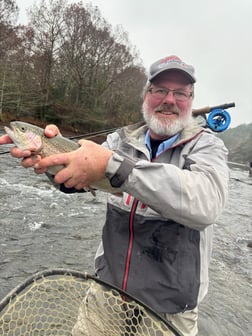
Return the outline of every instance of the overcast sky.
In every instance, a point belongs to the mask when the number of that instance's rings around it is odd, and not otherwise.
[[[99,7],[102,15],[112,26],[122,25],[123,29],[128,32],[130,41],[138,51],[146,69],[156,60],[172,54],[179,55],[185,62],[195,66],[197,80],[195,92],[194,108],[217,105],[224,103],[235,102],[236,107],[229,109],[232,118],[231,127],[235,127],[240,124],[252,123],[252,0],[140,0],[90,0],[83,3],[91,2]],[[37,0],[15,0],[20,9],[20,22],[25,23],[25,10],[35,3],[41,3]],[[80,2],[76,0],[70,2]]]

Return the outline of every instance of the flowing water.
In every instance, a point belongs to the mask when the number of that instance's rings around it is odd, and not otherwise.
[[[0,300],[12,289],[35,272],[50,268],[69,268],[93,274],[93,258],[100,239],[105,213],[106,194],[99,192],[95,198],[90,193],[82,194],[64,194],[55,189],[44,175],[35,175],[31,169],[22,168],[19,161],[7,154],[0,156],[0,202],[1,206],[0,229]],[[209,293],[200,307],[199,324],[199,336],[240,336],[252,334],[252,286],[251,275],[252,271],[251,258],[252,249],[248,246],[252,243],[252,178],[248,178],[248,171],[236,170],[232,169],[231,173],[229,201],[224,212],[215,225],[214,249],[210,269],[210,284]],[[1,146],[0,150],[5,151],[9,146]]]

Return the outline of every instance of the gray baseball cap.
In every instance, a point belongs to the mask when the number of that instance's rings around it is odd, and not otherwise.
[[[156,76],[165,71],[170,70],[177,70],[182,72],[187,76],[191,83],[195,83],[196,81],[194,74],[194,67],[185,63],[178,57],[174,55],[172,55],[159,60],[152,64],[149,71],[148,81],[152,81]]]

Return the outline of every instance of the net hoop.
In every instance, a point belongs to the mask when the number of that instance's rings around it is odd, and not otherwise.
[[[30,298],[34,293],[34,285],[37,293],[45,295],[50,293],[50,302],[55,298],[52,295],[50,286],[54,285],[54,281],[57,282],[57,291],[60,286],[62,293],[67,292],[68,288],[65,284],[68,279],[76,281],[76,286],[85,285],[86,294],[94,284],[105,293],[101,300],[108,300],[105,305],[100,302],[91,313],[94,314],[100,310],[101,306],[109,308],[110,304],[116,302],[116,309],[113,313],[118,313],[118,316],[122,316],[122,311],[118,312],[118,308],[123,306],[123,310],[128,312],[130,306],[132,319],[135,323],[130,322],[130,327],[123,325],[125,335],[151,335],[164,336],[168,335],[183,336],[172,323],[167,320],[144,303],[117,287],[99,279],[92,275],[69,269],[58,268],[56,269],[51,269],[38,272],[29,277],[23,282],[10,291],[0,302],[0,335],[2,330],[4,331],[3,335],[23,335],[22,332],[18,333],[15,328],[22,330],[28,326],[23,327],[20,325],[27,323],[28,317],[24,317],[24,312],[15,312],[15,305],[20,305],[19,299],[21,296],[21,302],[25,302],[24,298]],[[70,333],[62,334],[58,334],[56,329],[54,334],[51,330],[50,334],[44,333],[45,325],[40,321],[40,329],[36,329],[36,333],[28,333],[26,330],[26,335],[73,335]],[[149,325],[149,322],[143,327],[141,327],[141,333],[138,333],[138,327],[147,316],[150,321],[154,321],[150,329],[155,325],[154,330],[146,333]],[[79,312],[75,314],[76,319],[72,322],[71,330],[76,323],[77,315],[80,315],[80,309],[78,305],[82,304],[84,297],[83,293],[73,307]],[[92,328],[103,328],[102,324],[105,324],[111,317],[108,313],[108,308],[105,314],[106,319],[98,326],[97,321],[92,318]],[[92,293],[89,299],[89,303],[93,301],[97,303],[97,298],[101,298],[100,293],[94,301]],[[97,336],[97,330],[87,333],[88,336]],[[121,335],[121,331],[118,333],[114,331],[110,334],[106,332],[106,335]],[[15,325],[14,331],[10,333],[11,325]],[[35,308],[35,313],[38,317],[39,308]],[[36,301],[42,301],[41,297],[37,295]],[[125,328],[131,329],[129,333],[125,332]],[[138,317],[133,316],[137,310]],[[118,319],[114,324],[120,324]],[[76,291],[80,297],[78,287]],[[23,320],[19,318],[21,313]],[[64,317],[64,321],[69,319]],[[54,300],[58,300],[57,296]],[[65,326],[61,326],[63,330]],[[25,306],[28,310],[26,303]],[[129,319],[127,314],[127,320]]]

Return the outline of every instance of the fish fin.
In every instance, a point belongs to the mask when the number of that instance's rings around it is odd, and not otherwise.
[[[87,192],[91,192],[91,194],[95,197],[96,197],[96,193],[95,189],[91,188],[93,187],[87,186],[89,187],[82,188]]]

